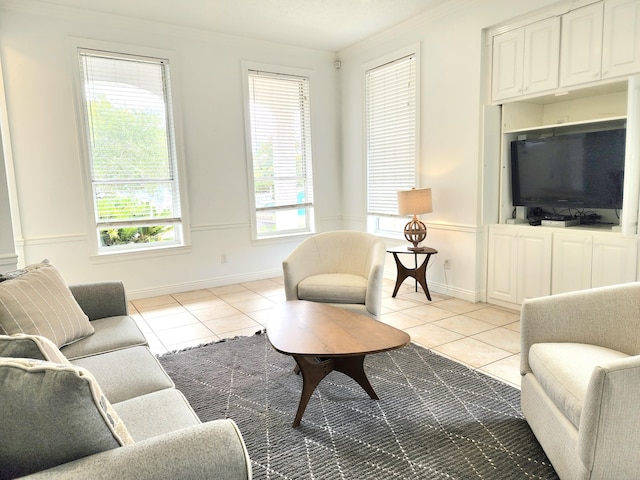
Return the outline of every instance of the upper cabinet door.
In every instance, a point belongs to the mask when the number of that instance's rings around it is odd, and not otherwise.
[[[601,2],[569,12],[562,16],[561,64],[560,77],[560,87],[566,87],[599,80],[601,75],[602,44],[603,34],[603,6]]]
[[[559,56],[560,44],[560,20],[557,16],[526,26],[525,26],[523,88],[523,95],[555,89],[558,87]]]
[[[524,29],[519,29],[498,35],[493,38],[492,81],[492,98],[494,101],[502,99],[514,97],[522,95],[523,78],[524,48]]]
[[[602,60],[602,78],[607,78],[635,74],[640,71],[640,0],[606,0],[604,7],[603,47]]]
[[[492,98],[494,102],[501,100],[555,89],[558,85],[559,46],[560,40],[560,20],[556,17],[552,17],[493,37],[492,81]]]

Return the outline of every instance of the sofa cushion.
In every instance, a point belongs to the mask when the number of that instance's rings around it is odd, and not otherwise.
[[[8,440],[0,442],[0,478],[12,478],[38,471],[92,454],[132,443],[131,437],[90,373],[82,368],[29,359],[0,358],[0,384],[2,388],[2,400],[0,404],[0,424],[3,438]]]
[[[575,343],[539,343],[531,346],[529,354],[529,362],[533,373],[541,386],[556,406],[577,429],[580,423],[580,419],[590,379],[596,366],[615,360],[629,357],[626,354],[599,346]]]
[[[76,359],[98,354],[114,351],[134,346],[147,345],[147,340],[134,320],[128,316],[115,316],[91,321],[95,333],[60,349],[63,354],[71,361]]]
[[[310,276],[298,283],[298,299],[327,303],[348,303],[365,304],[367,286],[368,280],[364,277],[351,274],[337,273],[332,274],[322,274]]]
[[[113,403],[120,402],[135,397],[160,390],[175,387],[174,383],[161,366],[156,358],[146,346],[137,346],[73,360],[73,364],[84,368],[91,372],[98,382],[109,401]]]
[[[58,347],[66,345],[92,334],[94,330],[88,318],[81,309],[57,269],[52,264],[43,263],[28,266],[22,275],[0,283],[0,334],[10,335],[20,333],[44,336],[50,340]]]
[[[48,361],[56,363],[70,365],[69,361],[65,357],[51,341],[44,337],[32,335],[20,334],[16,334],[11,336],[0,335],[0,357],[6,357],[25,358]]]
[[[113,403],[113,407],[126,425],[131,436],[136,442],[184,428],[200,424],[199,419],[182,393],[176,389],[166,389],[144,395],[138,396],[122,402]]]

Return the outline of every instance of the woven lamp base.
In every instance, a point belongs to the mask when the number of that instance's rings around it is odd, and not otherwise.
[[[418,250],[422,248],[418,246],[426,237],[427,232],[426,225],[422,222],[414,215],[413,219],[405,225],[404,230],[404,235],[407,240],[413,244],[413,247],[408,247],[409,250]]]

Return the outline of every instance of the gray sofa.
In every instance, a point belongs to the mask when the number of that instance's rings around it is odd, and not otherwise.
[[[537,298],[524,302],[521,312],[521,367],[522,381],[521,400],[523,414],[561,479],[640,479],[640,408],[638,404],[640,400],[640,283],[631,283]]]
[[[251,479],[251,469],[249,457],[240,432],[234,422],[228,418],[202,424],[182,393],[178,390],[149,349],[145,338],[132,318],[127,315],[127,303],[123,286],[119,281],[70,286],[72,293],[94,330],[92,334],[60,348],[36,336],[6,335],[0,337],[0,380],[3,386],[0,399],[0,479],[28,474],[29,478],[102,479],[125,478],[146,479],[168,478],[195,479]],[[82,389],[92,375],[91,388],[96,389],[95,381],[107,401],[110,410],[89,407],[71,393],[55,403],[56,389],[64,388],[62,380]],[[29,375],[37,380],[37,388],[11,388],[12,383],[20,382]],[[52,365],[46,349],[63,354],[70,364]],[[96,441],[104,431],[105,418],[109,433],[101,444]],[[19,351],[21,355],[41,360],[13,359]],[[33,349],[34,341],[42,347]]]

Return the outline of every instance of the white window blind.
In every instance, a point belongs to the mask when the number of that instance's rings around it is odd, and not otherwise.
[[[416,104],[417,100],[416,87],[416,57],[411,55],[370,70],[366,71],[366,138],[368,215],[397,215],[397,191],[409,189],[416,186],[416,137],[417,121]]]
[[[83,88],[90,171],[98,238],[100,248],[131,248],[136,246],[148,248],[150,243],[158,244],[177,243],[181,242],[181,211],[168,83],[169,69],[167,60],[116,54],[91,50],[79,50]]]
[[[312,223],[313,195],[309,84],[309,78],[305,77],[249,70],[248,75],[250,128],[257,237],[261,237],[309,231]]]

